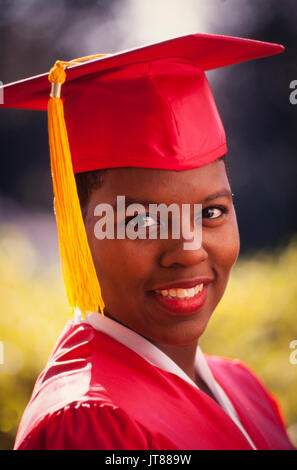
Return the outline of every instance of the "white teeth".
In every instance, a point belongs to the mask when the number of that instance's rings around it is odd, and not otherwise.
[[[195,290],[196,289],[192,288],[188,290],[188,295],[189,297],[193,297],[195,294]]]
[[[203,284],[198,284],[200,285],[195,286],[194,291],[195,289],[195,294],[199,294],[197,293],[201,292],[202,288],[203,288]]]
[[[177,293],[177,297],[180,298],[184,298],[185,296],[185,290],[180,288],[179,287],[176,291]]]
[[[192,288],[186,289],[179,288],[166,290],[156,290],[156,292],[164,297],[176,298],[176,297],[180,299],[188,299],[193,297],[203,290],[203,283],[200,284]]]
[[[177,295],[177,290],[175,289],[170,289],[169,292],[169,296],[174,297],[178,296]]]

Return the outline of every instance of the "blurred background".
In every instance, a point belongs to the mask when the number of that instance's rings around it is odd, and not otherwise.
[[[228,159],[241,237],[241,254],[232,274],[228,288],[201,341],[204,352],[230,357],[238,357],[251,367],[276,397],[281,405],[291,439],[297,447],[297,365],[290,344],[297,339],[297,288],[296,284],[297,248],[297,165],[296,142],[297,106],[290,103],[290,82],[297,79],[297,12],[295,0],[240,0],[79,0],[75,2],[68,0],[0,0],[0,81],[7,83],[48,71],[57,59],[69,59],[97,53],[115,52],[191,33],[212,33],[238,36],[280,43],[286,46],[286,51],[280,55],[228,67],[207,73],[227,134],[229,152]],[[31,394],[33,386],[66,322],[71,316],[66,300],[59,262],[48,151],[46,114],[42,112],[0,109],[1,166],[0,177],[0,301],[0,449],[12,449],[19,420]]]

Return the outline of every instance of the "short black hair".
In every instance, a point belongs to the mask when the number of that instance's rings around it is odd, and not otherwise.
[[[75,174],[76,185],[83,217],[84,219],[86,218],[87,210],[88,203],[92,192],[93,191],[101,187],[104,181],[105,174],[109,169],[100,169],[102,170],[97,170],[79,173]],[[230,183],[229,168],[228,170],[225,154],[216,161],[223,160],[224,162],[228,179]]]
[[[75,174],[75,178],[76,182],[77,190],[83,217],[85,220],[87,212],[87,208],[92,191],[101,187],[103,183],[105,174],[108,169],[100,169],[102,170],[97,170],[79,173]]]

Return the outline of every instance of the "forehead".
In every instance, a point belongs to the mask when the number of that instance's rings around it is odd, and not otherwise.
[[[225,188],[229,188],[229,184],[224,163],[221,159],[202,167],[183,171],[151,169],[143,168],[121,168],[111,169],[106,172],[102,186],[94,192],[94,197],[104,197],[105,200],[112,200],[118,195],[124,195],[139,199],[163,202],[167,203],[176,202],[197,202],[198,200],[206,198],[208,194],[221,190]]]

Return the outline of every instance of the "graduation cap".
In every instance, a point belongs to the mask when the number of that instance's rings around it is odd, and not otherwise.
[[[70,306],[87,313],[99,309],[103,314],[104,304],[88,243],[76,188],[74,173],[119,167],[134,167],[182,170],[201,167],[223,156],[227,151],[225,132],[206,76],[205,71],[283,52],[284,47],[278,44],[227,36],[203,34],[193,34],[114,54],[91,56],[67,62],[57,61],[50,72],[3,86],[4,107],[32,109],[48,111],[49,141],[57,223],[63,275]]]

